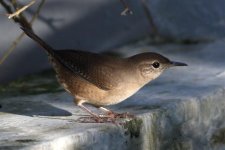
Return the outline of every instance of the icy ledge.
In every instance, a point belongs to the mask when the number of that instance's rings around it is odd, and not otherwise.
[[[16,97],[0,98],[0,104],[3,106],[0,109],[0,149],[30,149],[35,150],[39,149],[50,150],[68,150],[77,149],[88,150],[86,149],[99,150],[138,149],[149,150],[162,149],[181,150],[212,149],[219,150],[225,149],[225,81],[225,52],[223,49],[225,45],[224,39],[213,43],[192,45],[177,45],[151,46],[138,44],[119,49],[126,53],[130,51],[134,52],[141,49],[156,51],[176,60],[183,61],[190,65],[187,67],[170,69],[162,76],[144,88],[128,100],[118,105],[110,107],[111,109],[122,112],[128,111],[137,115],[138,119],[132,121],[120,126],[109,124],[81,123],[75,121],[84,114],[80,109],[73,105],[72,98],[67,94],[63,92]]]

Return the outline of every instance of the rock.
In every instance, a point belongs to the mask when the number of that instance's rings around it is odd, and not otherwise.
[[[126,54],[131,50],[135,53],[145,50],[151,49],[165,55],[174,60],[186,62],[189,66],[187,67],[178,67],[167,71],[159,78],[147,85],[136,94],[127,100],[109,108],[119,112],[128,112],[138,115],[137,119],[127,122],[122,125],[89,123],[83,123],[77,122],[77,119],[86,113],[74,105],[70,96],[64,92],[60,92],[32,95],[27,95],[14,97],[6,96],[0,98],[0,102],[4,107],[0,109],[0,127],[0,149],[33,149],[31,150],[48,149],[85,149],[102,150],[108,149],[112,150],[125,149],[133,150],[140,149],[157,149],[182,150],[186,149],[190,150],[201,149],[225,149],[224,137],[225,119],[225,103],[224,99],[225,95],[225,78],[224,67],[225,63],[224,59],[225,53],[224,48],[225,44],[224,39],[216,42],[193,45],[180,45],[169,44],[157,46],[150,46],[146,44],[134,44],[118,49]],[[93,107],[93,111],[97,111]]]

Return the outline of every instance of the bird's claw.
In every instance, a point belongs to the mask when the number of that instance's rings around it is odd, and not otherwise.
[[[116,123],[116,120],[119,119],[125,118],[126,120],[127,118],[131,119],[135,118],[135,116],[127,112],[125,113],[119,113],[111,112],[111,111],[106,114],[103,114],[96,116],[81,117],[77,120],[80,122],[85,123]]]
[[[127,112],[123,113],[117,113],[110,111],[110,112],[105,113],[107,114],[103,114],[99,115],[99,117],[106,118],[118,119],[121,118],[132,118],[130,119],[135,118],[135,116]]]
[[[108,117],[102,116],[97,117],[95,116],[90,116],[88,117],[80,117],[78,120],[79,122],[84,123],[115,123],[116,119]]]

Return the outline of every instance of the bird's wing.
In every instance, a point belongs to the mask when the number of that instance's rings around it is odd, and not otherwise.
[[[112,58],[111,57],[103,56],[102,55],[93,53],[80,51],[70,50],[57,50],[59,51],[55,51],[56,56],[57,56],[61,63],[71,71],[77,75],[78,75],[89,82],[93,84],[101,89],[106,90],[110,90],[114,88],[120,84],[121,76],[117,68],[119,68],[117,60],[113,63],[108,63],[110,62]]]

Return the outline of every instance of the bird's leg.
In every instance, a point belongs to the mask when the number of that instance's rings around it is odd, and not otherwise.
[[[134,115],[127,113],[129,112],[121,113],[117,113],[103,107],[99,107],[99,109],[105,112],[108,117],[115,118],[134,118]]]
[[[93,116],[93,117],[98,118],[99,118],[99,115],[96,114],[91,111],[82,104],[78,104],[79,107]]]
[[[97,107],[104,112],[105,112],[106,115],[110,117],[114,118],[114,117],[116,113],[115,113],[112,111],[103,107]]]
[[[94,120],[95,122],[100,123],[115,122],[114,120],[110,118],[110,120],[108,117],[100,116],[99,115],[94,113],[84,106],[82,102],[78,102],[77,105],[82,109],[90,114],[91,114],[91,118],[90,116],[89,118]],[[93,122],[90,120],[86,120],[86,118],[84,117],[79,118],[83,120],[82,122]]]
[[[79,106],[79,107],[90,114],[91,114],[90,120],[91,119],[92,119],[96,122],[98,123],[103,122],[100,116],[94,113],[87,108],[83,105],[81,104],[83,103],[77,105]],[[91,121],[88,119],[88,121],[86,117],[81,117],[78,119],[82,119],[83,121],[81,122],[93,122]]]

